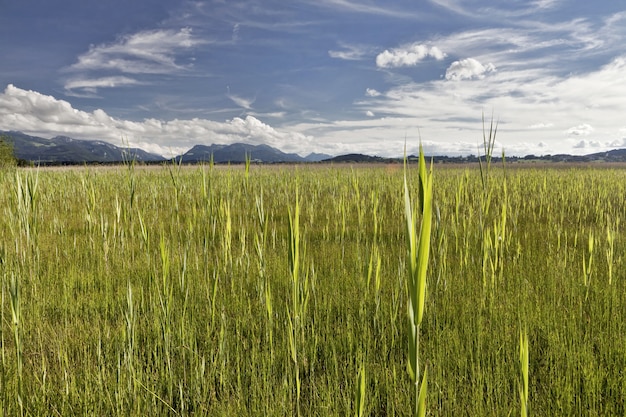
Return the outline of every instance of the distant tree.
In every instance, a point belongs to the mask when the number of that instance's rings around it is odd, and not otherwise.
[[[15,166],[17,162],[14,153],[13,146],[8,137],[3,135],[4,136],[0,136],[0,168],[10,167]]]

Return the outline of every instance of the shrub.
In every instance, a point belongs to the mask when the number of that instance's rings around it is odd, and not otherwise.
[[[0,168],[10,167],[16,165],[16,159],[14,155],[13,144],[7,136],[0,136]]]

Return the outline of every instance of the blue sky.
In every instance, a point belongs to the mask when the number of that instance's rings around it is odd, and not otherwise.
[[[556,0],[517,1],[443,0],[414,1],[298,0],[185,1],[159,0],[0,0],[0,56],[4,57],[0,73],[0,130],[17,130],[44,137],[60,135],[128,144],[168,156],[182,152],[197,144],[246,142],[270,144],[288,152],[337,154],[357,152],[388,156],[402,155],[406,138],[410,153],[421,140],[428,154],[476,154],[482,142],[482,117],[498,120],[497,149],[512,155],[570,153],[581,154],[626,147],[626,5],[623,1],[603,0],[592,2]]]

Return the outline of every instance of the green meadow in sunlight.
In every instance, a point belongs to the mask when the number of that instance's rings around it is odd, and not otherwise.
[[[625,265],[626,169],[621,167],[538,165],[432,166],[432,219],[423,311],[418,323],[419,361],[407,360],[411,336],[407,252],[407,210],[402,165],[188,166],[166,165],[149,168],[131,164],[106,168],[41,169],[6,167],[0,171],[0,273],[1,283],[0,364],[0,416],[78,415],[141,416],[157,415],[186,416],[408,416],[414,413],[417,376],[427,376],[426,415],[439,416],[569,416],[625,415],[626,411],[626,269]],[[421,218],[419,167],[411,162],[406,171],[407,190],[418,232]]]

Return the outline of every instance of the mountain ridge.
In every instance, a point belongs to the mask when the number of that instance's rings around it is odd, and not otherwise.
[[[228,145],[215,144],[209,145],[196,145],[182,155],[174,159],[186,163],[208,162],[212,160],[216,163],[238,163],[245,162],[248,157],[252,162],[263,163],[290,162],[310,162],[310,161],[294,153],[289,154],[265,144],[255,145],[240,143],[236,143]]]
[[[186,152],[173,158],[166,158],[160,155],[150,153],[138,148],[125,148],[116,146],[106,141],[77,139],[66,136],[57,136],[50,139],[29,135],[16,131],[0,131],[0,136],[5,137],[13,145],[15,157],[23,161],[44,164],[120,163],[132,160],[145,163],[157,163],[172,160],[184,163],[193,163],[208,162],[212,160],[216,163],[244,163],[247,158],[256,163],[276,163],[283,162],[292,163],[317,162],[333,157],[330,155],[312,153],[304,157],[294,153],[286,153],[265,144],[255,145],[242,143],[226,144],[196,145]]]
[[[132,160],[143,163],[161,163],[172,160],[182,163],[197,163],[213,161],[215,163],[244,163],[247,159],[254,163],[312,163],[317,162],[340,163],[393,163],[402,161],[402,157],[388,158],[355,153],[333,156],[316,153],[312,153],[304,157],[294,153],[287,153],[265,144],[254,145],[243,143],[226,144],[196,145],[184,153],[173,158],[166,158],[160,155],[147,152],[139,148],[129,148],[119,147],[105,141],[77,139],[66,136],[59,136],[49,139],[29,135],[15,131],[0,131],[0,136],[6,138],[13,145],[16,158],[25,162],[48,165],[61,164],[88,164],[92,163],[111,164],[127,162]],[[558,154],[554,155],[527,155],[523,157],[507,156],[506,162],[526,161],[531,162],[626,162],[626,149],[615,149],[583,155]],[[478,156],[446,156],[428,156],[435,163],[467,163],[478,162]],[[491,161],[498,163],[502,158],[494,156]],[[407,159],[415,159],[414,154]]]
[[[76,139],[66,136],[57,136],[49,139],[28,135],[21,132],[11,131],[0,131],[0,135],[7,138],[12,145],[15,157],[21,160],[37,163],[48,164],[79,163],[112,163],[133,160],[141,162],[157,162],[167,160],[161,156],[150,153],[138,148],[121,148],[102,140],[88,140]]]

